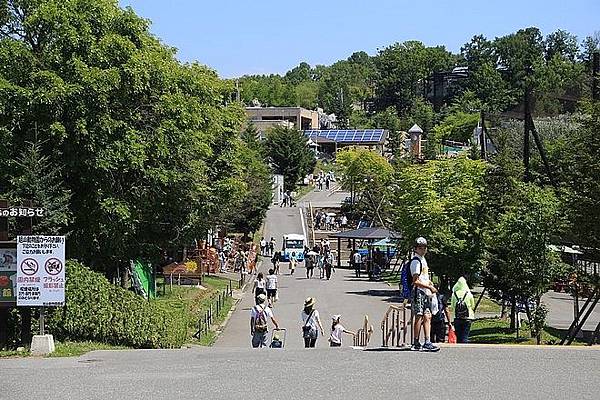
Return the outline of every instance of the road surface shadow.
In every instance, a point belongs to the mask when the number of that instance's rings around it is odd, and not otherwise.
[[[369,289],[371,290],[355,291],[350,291],[344,292],[347,294],[362,295],[366,296],[379,297],[388,297],[384,301],[392,303],[399,303],[402,301],[399,295],[398,290],[394,289]]]

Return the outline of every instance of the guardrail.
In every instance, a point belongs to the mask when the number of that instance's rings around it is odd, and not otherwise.
[[[364,320],[363,327],[357,330],[356,334],[353,340],[353,345],[359,347],[367,347],[373,331],[373,326],[369,324],[369,320],[368,315],[365,315]]]
[[[233,291],[233,281],[229,279],[229,283],[226,289],[217,293],[213,298],[208,307],[198,320],[198,330],[193,336],[194,338],[199,339],[204,335],[208,334],[211,327],[221,313],[225,305],[227,299],[232,297]],[[240,280],[237,284],[241,284]]]
[[[398,306],[390,305],[381,322],[382,338],[382,347],[408,347],[412,341],[412,332],[411,311],[409,307],[403,304],[404,305]],[[407,336],[410,335],[410,341],[407,343]]]

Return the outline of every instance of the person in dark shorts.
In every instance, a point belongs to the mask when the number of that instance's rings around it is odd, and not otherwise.
[[[278,284],[277,275],[275,275],[274,269],[270,269],[269,274],[266,278],[266,286],[267,298],[269,306],[272,307],[277,300],[277,292]]]

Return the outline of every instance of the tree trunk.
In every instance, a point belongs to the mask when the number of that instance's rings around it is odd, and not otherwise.
[[[129,269],[125,266],[121,266],[120,270],[121,272],[121,287],[125,289],[129,289],[130,287],[130,282]]]
[[[515,296],[511,296],[511,300],[510,298],[511,303],[510,324],[510,329],[514,331],[515,330],[517,330],[517,316],[516,301]]]

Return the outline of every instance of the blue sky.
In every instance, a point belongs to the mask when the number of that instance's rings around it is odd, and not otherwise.
[[[600,0],[409,0],[375,0],[365,1],[345,0],[298,1],[274,0],[207,1],[197,0],[119,0],[121,6],[131,6],[138,14],[153,21],[151,29],[165,44],[178,48],[178,58],[183,61],[198,61],[209,66],[225,78],[257,73],[284,73],[304,60],[312,65],[321,64],[328,65],[362,49],[373,56],[378,50],[396,42],[415,39],[430,45],[443,45],[455,52],[474,35],[481,33],[490,38],[507,34],[527,26],[537,26],[545,34],[564,28],[581,39],[600,30]]]

